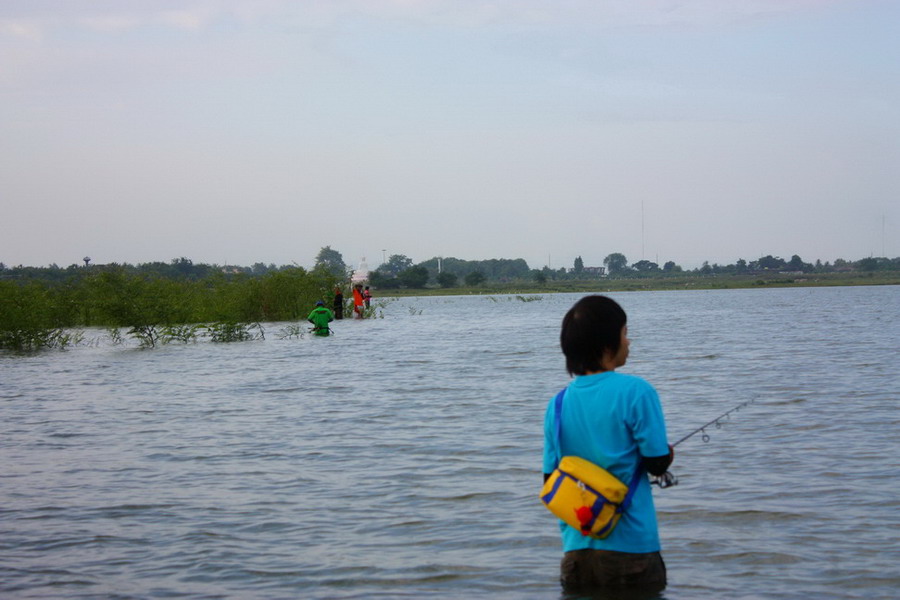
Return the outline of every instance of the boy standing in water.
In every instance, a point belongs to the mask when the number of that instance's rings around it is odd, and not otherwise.
[[[545,415],[543,469],[545,481],[557,466],[562,456],[573,455],[586,459],[610,472],[622,482],[631,482],[637,468],[658,476],[665,473],[675,454],[667,442],[664,419],[657,393],[649,383],[638,377],[616,373],[615,369],[625,364],[629,353],[625,312],[614,300],[603,296],[588,296],[577,302],[563,318],[560,340],[568,372],[575,377],[565,391],[560,413],[561,431],[558,440],[554,400],[550,401]],[[630,504],[609,536],[603,539],[589,537],[560,521],[564,557],[561,563],[561,583],[566,593],[581,593],[604,588],[640,588],[659,591],[666,586],[666,569],[661,556],[656,514],[647,473],[637,478],[637,486]]]

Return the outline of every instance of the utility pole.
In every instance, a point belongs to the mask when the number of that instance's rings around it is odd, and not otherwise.
[[[644,202],[642,198],[641,205],[641,238],[642,242],[641,255],[641,259],[644,260],[645,256],[644,257],[645,249],[645,237],[644,232],[645,234],[644,211]]]

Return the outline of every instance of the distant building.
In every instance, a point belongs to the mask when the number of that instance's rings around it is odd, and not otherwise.
[[[350,282],[354,284],[367,282],[369,278],[369,270],[367,262],[365,257],[361,257],[358,269],[354,271]]]

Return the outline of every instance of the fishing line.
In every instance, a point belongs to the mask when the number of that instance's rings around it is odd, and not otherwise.
[[[709,426],[715,426],[716,429],[720,429],[723,425],[722,420],[728,420],[731,414],[736,412],[754,402],[756,398],[743,402],[694,430],[674,443],[673,448],[697,434],[702,433],[701,438],[705,444],[710,441],[710,437],[706,430]],[[667,470],[663,475],[651,477],[651,484],[657,485],[661,488],[667,488],[678,484],[678,480],[676,476]]]

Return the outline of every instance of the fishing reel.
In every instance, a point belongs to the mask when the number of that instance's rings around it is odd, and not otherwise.
[[[650,481],[651,485],[658,485],[662,489],[668,488],[678,484],[678,480],[676,476],[667,470],[663,475],[659,476],[653,476]]]

